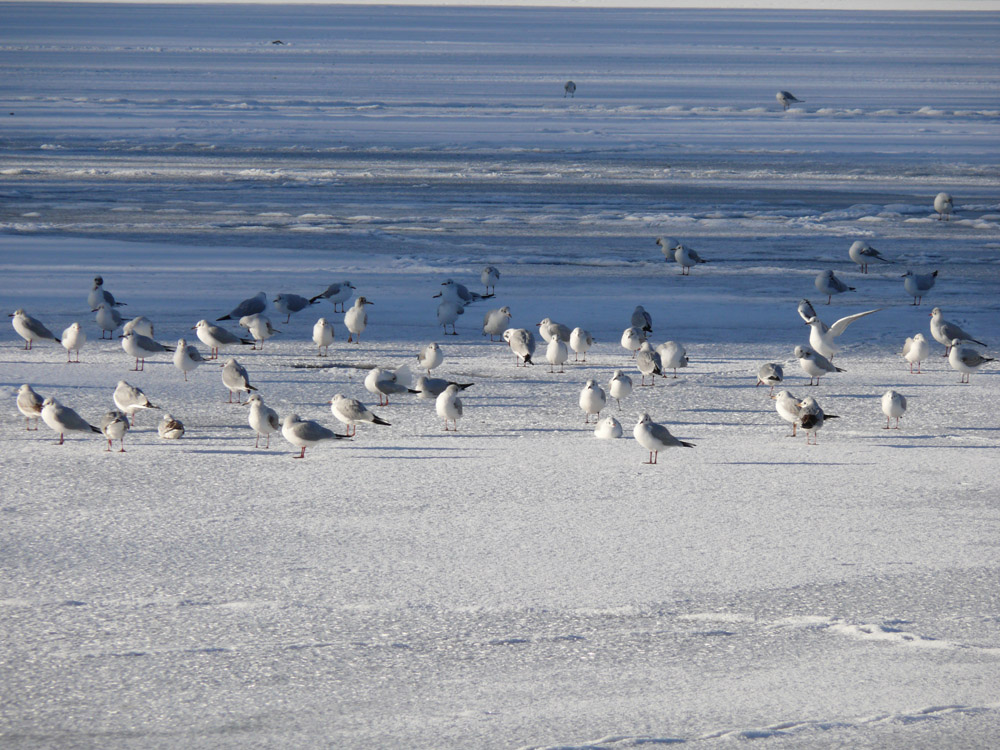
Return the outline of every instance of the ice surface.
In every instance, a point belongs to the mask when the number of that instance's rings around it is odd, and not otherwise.
[[[0,332],[2,515],[0,527],[0,742],[6,747],[634,747],[756,739],[771,747],[990,747],[1000,732],[998,371],[992,362],[962,387],[937,347],[915,376],[898,352],[937,306],[996,351],[1000,336],[1000,133],[995,81],[997,14],[861,14],[725,11],[66,6],[2,4],[0,100],[6,113],[0,169],[0,295],[9,312],[21,306],[57,332],[79,319],[90,336],[77,366],[50,342],[26,352],[10,326]],[[326,403],[338,391],[367,403],[392,426],[361,425],[354,440],[313,447],[300,462],[277,433],[269,450],[255,450],[244,408],[228,404],[217,363],[204,364],[186,381],[163,355],[137,374],[117,341],[101,341],[85,297],[98,273],[131,316],[151,318],[159,341],[173,342],[262,289],[311,296],[346,278],[373,303],[361,345],[347,344],[343,318],[327,301],[294,316],[259,352],[233,351],[271,407],[339,428]],[[584,381],[638,370],[618,342],[637,303],[653,315],[653,342],[682,341],[692,364],[610,409],[625,427],[625,440],[595,441],[576,400]],[[174,443],[156,437],[157,411],[140,413],[122,454],[104,452],[103,440],[26,431],[13,399],[23,381],[97,422],[123,377],[188,427]],[[510,350],[479,335],[483,313],[508,304],[519,327],[548,318],[589,330],[598,343],[563,375],[515,367]],[[445,348],[440,376],[471,383],[456,435],[444,432],[431,402],[407,394],[380,408],[361,384],[370,367],[410,365],[429,340]],[[794,308],[806,296],[827,323],[857,311],[884,308],[847,329],[835,362],[846,370],[809,389],[791,353],[808,335]],[[790,437],[754,374],[764,361],[784,364],[787,388],[834,413],[813,447]],[[433,296],[449,276],[477,291],[484,264],[501,269],[496,298],[469,306],[454,337],[441,335]],[[630,431],[644,410],[697,448],[663,453],[652,467]],[[676,236],[710,261],[683,278],[653,242]],[[900,430],[886,431],[878,400],[891,387],[910,399]],[[894,262],[860,275],[846,251],[862,238]],[[900,274],[941,271],[923,306],[910,305]],[[812,282],[827,267],[857,289],[826,306]],[[320,314],[337,329],[330,358],[318,358],[309,335]],[[953,221],[937,221],[931,201],[943,189],[956,196]],[[773,97],[780,88],[806,100],[785,114]]]

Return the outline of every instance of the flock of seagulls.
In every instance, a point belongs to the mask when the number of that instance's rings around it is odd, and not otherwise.
[[[153,322],[142,316],[125,321],[117,310],[125,305],[103,288],[103,277],[97,276],[87,298],[102,334],[122,329],[120,346],[135,361],[133,371],[142,372],[147,358],[171,352],[174,365],[187,381],[189,374],[230,347],[262,348],[264,341],[279,333],[265,314],[269,298],[263,291],[242,301],[215,322],[235,321],[250,334],[246,338],[203,318],[191,328],[210,352],[207,357],[182,337],[172,346],[155,340]],[[252,383],[247,369],[233,356],[221,365],[221,379],[229,394],[228,402],[248,407],[248,423],[256,435],[255,447],[269,448],[271,434],[278,433],[299,451],[294,457],[304,459],[306,449],[326,441],[354,437],[358,424],[391,425],[359,400],[337,393],[328,403],[335,419],[346,427],[342,434],[293,413],[281,419]],[[139,412],[159,409],[141,389],[121,379],[111,397],[116,408],[107,412],[96,426],[51,396],[43,398],[27,383],[19,389],[16,402],[28,430],[37,429],[39,419],[59,435],[59,444],[72,432],[103,434],[110,452],[116,443],[124,453],[126,435]],[[395,370],[374,366],[364,379],[364,386],[385,408],[393,397],[411,393],[433,402],[446,431],[456,431],[464,410],[460,393],[473,385],[431,376],[445,361],[444,349],[433,341],[415,353],[416,367],[424,372],[414,381],[408,364]],[[653,316],[640,304],[631,313],[619,342],[640,375],[638,387],[655,387],[656,377],[673,377],[690,363],[684,345],[670,340],[654,348],[648,339],[653,331]],[[881,311],[879,307],[843,317],[827,326],[807,299],[801,300],[797,312],[809,330],[808,343],[795,346],[792,352],[810,386],[818,386],[822,377],[846,371],[832,362],[840,349],[839,339],[854,322]],[[757,385],[767,385],[779,417],[792,425],[792,437],[801,426],[810,445],[825,421],[840,417],[825,412],[814,397],[799,399],[786,390],[773,391],[785,381],[781,363],[763,363],[757,371]],[[366,307],[374,303],[360,295],[348,306],[356,287],[342,280],[311,298],[283,292],[270,302],[289,322],[292,316],[325,299],[343,314],[349,342],[358,342],[368,323]],[[586,381],[577,400],[588,425],[593,417],[596,438],[613,439],[623,436],[622,424],[613,416],[600,417],[613,399],[619,410],[636,385],[624,369],[616,369],[605,389],[593,378]],[[978,349],[987,345],[944,317],[937,306],[930,312],[930,336],[944,347],[949,364],[967,384],[971,373],[993,360]],[[596,342],[590,331],[545,318],[533,326],[545,346],[545,358],[551,373],[563,373],[571,351],[575,361],[583,361]],[[507,343],[517,367],[532,367],[537,346],[534,330],[510,327],[511,307],[491,308],[483,318],[482,335]],[[72,323],[58,338],[39,321],[20,309],[11,314],[13,329],[24,339],[26,351],[41,340],[62,343],[69,363],[78,363],[88,337],[79,322]],[[489,265],[480,274],[485,291],[482,295],[449,278],[442,283],[437,317],[446,330],[468,305],[493,297],[501,272]],[[632,433],[649,454],[648,463],[657,464],[658,451],[673,447],[690,447],[644,413]],[[905,340],[901,354],[915,376],[931,353],[930,341],[921,332]],[[672,238],[658,238],[663,254],[679,264],[683,276],[704,259]],[[897,429],[907,407],[906,397],[891,389],[880,399],[887,429]],[[866,274],[868,263],[892,263],[864,241],[857,241],[848,250],[849,257]],[[326,357],[334,340],[334,326],[321,316],[311,330],[318,357]],[[829,297],[854,289],[837,279],[833,271],[824,271],[816,280],[816,289]],[[906,290],[917,299],[933,286],[936,272],[923,276],[905,273]],[[162,439],[178,439],[185,434],[183,422],[165,413],[156,430]]]

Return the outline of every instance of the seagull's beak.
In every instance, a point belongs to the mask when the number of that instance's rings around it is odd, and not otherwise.
[[[438,298],[442,296],[442,293],[438,293],[434,295],[433,294],[432,298]]]
[[[364,304],[372,305],[374,304],[373,302],[366,299],[364,302]]]

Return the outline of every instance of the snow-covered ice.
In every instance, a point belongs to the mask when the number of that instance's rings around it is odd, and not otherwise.
[[[853,14],[789,11],[150,6],[1,4],[0,297],[7,313],[21,307],[56,332],[79,320],[88,336],[77,365],[52,341],[27,350],[11,325],[0,330],[2,521],[0,525],[0,743],[5,747],[629,747],[758,739],[770,747],[990,747],[1000,733],[1000,481],[997,474],[1000,368],[989,362],[961,386],[936,343],[916,376],[900,353],[905,339],[928,329],[932,307],[1000,351],[1000,133],[996,84],[997,13]],[[102,341],[86,298],[97,274],[128,318],[145,316],[169,344],[262,290],[313,297],[345,277],[371,304],[361,344],[348,343],[342,315],[325,299],[291,318],[261,352],[240,345],[184,376],[164,353],[135,373],[118,340]],[[277,432],[270,450],[256,449],[245,407],[228,403],[220,362],[236,356],[270,407],[342,431],[327,404],[336,393],[374,404],[362,381],[371,367],[416,368],[415,351],[435,340],[447,351],[434,376],[469,383],[456,433],[444,432],[432,401],[401,393],[376,412],[391,424],[311,447],[302,461]],[[682,340],[691,364],[601,411],[621,421],[624,440],[596,440],[577,403],[584,382],[639,372],[618,341],[640,303],[656,322],[651,344]],[[141,412],[120,454],[101,437],[27,430],[14,398],[25,381],[96,423],[124,378],[186,426],[181,440],[158,438],[159,412]],[[510,348],[481,335],[482,315],[509,305],[512,326],[531,329],[546,316],[594,336],[586,360],[516,369]],[[843,337],[834,372],[810,389],[792,354],[810,335],[795,307],[806,296],[826,323],[876,307]],[[784,388],[834,414],[811,447],[789,433],[755,374],[766,361],[784,366]],[[500,269],[496,298],[474,303],[456,321],[459,336],[442,339],[434,296],[448,277],[478,292],[485,265]],[[663,452],[653,467],[631,431],[644,411],[696,448]],[[654,241],[673,236],[710,260],[685,278]],[[908,398],[900,429],[886,431],[879,399],[890,387]],[[812,282],[826,268],[857,289],[824,305]],[[861,238],[893,260],[861,274],[847,252]],[[940,272],[920,307],[905,291],[901,274]],[[336,329],[329,357],[318,357],[311,330],[321,315]],[[932,199],[944,190],[956,198],[951,221],[937,221]],[[785,88],[805,101],[784,113],[774,93]]]

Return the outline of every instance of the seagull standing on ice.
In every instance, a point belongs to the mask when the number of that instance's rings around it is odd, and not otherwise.
[[[690,269],[695,265],[709,262],[700,257],[696,251],[683,245],[678,245],[675,249],[675,260],[682,268],[682,275],[690,275]]]
[[[826,419],[833,419],[840,418],[836,415],[826,414],[813,397],[808,397],[799,404],[800,410],[800,422],[803,428],[806,432],[806,438],[807,444],[817,445],[816,439],[818,430],[822,427]],[[812,435],[812,442],[809,438],[810,432]]]
[[[314,325],[312,335],[312,339],[314,343],[318,348],[318,357],[328,356],[330,347],[334,340],[334,328],[326,319],[321,317],[317,321]]]
[[[47,397],[43,402],[41,417],[48,427],[59,434],[59,445],[64,444],[64,436],[66,432],[76,431],[101,434],[101,430],[97,427],[90,424],[71,408],[64,406],[52,397]]]
[[[102,304],[106,304],[110,307],[114,307],[125,306],[125,303],[116,301],[115,297],[109,292],[103,289],[103,278],[100,276],[95,276],[92,288],[89,293],[88,298],[88,305],[92,311]]]
[[[445,420],[445,431],[449,431],[448,422],[451,421],[454,423],[454,431],[457,431],[457,419],[463,416],[463,407],[461,399],[457,395],[459,391],[459,387],[451,383],[437,398],[435,404],[437,415],[441,418]]]
[[[597,384],[596,380],[591,379],[587,381],[579,396],[579,404],[585,413],[585,424],[589,424],[589,417],[592,413],[599,419],[600,412],[605,408],[607,400],[604,390]]]
[[[669,341],[657,347],[656,352],[660,356],[662,373],[665,378],[666,369],[673,369],[673,378],[677,379],[677,368],[687,368],[689,361],[685,348],[679,343],[673,341]]]
[[[175,352],[175,347],[162,344],[150,338],[137,333],[133,331],[122,336],[122,347],[124,351],[136,360],[133,371],[143,371],[145,359],[155,354],[165,352]]]
[[[633,392],[633,383],[631,378],[620,369],[615,371],[609,383],[609,395],[615,399],[620,411],[621,410],[620,399],[628,397]]]
[[[793,430],[789,437],[795,437],[798,424],[800,417],[800,403],[798,399],[785,389],[770,397],[775,400],[775,407],[777,412],[782,419],[792,424]]]
[[[838,278],[837,278],[832,270],[827,270],[820,273],[816,278],[814,283],[817,289],[823,294],[828,295],[828,305],[832,300],[832,295],[842,293],[848,291],[855,291],[855,288],[847,285]]]
[[[930,314],[931,319],[930,324],[930,330],[933,338],[946,347],[945,357],[949,354],[953,339],[959,339],[986,346],[987,344],[976,339],[966,332],[959,326],[944,319],[942,311],[939,307],[935,307]]]
[[[907,293],[914,298],[913,306],[919,305],[923,297],[934,285],[939,272],[936,270],[929,274],[915,275],[910,269],[902,277],[904,280],[904,288]]]
[[[258,389],[250,384],[248,374],[245,368],[234,358],[230,358],[222,365],[222,382],[229,391],[229,399],[228,403],[232,403],[232,394],[237,393],[237,404],[241,403],[241,394],[244,392],[249,393]]]
[[[200,341],[211,349],[211,359],[217,359],[221,347],[238,344],[254,346],[255,342],[251,340],[238,337],[227,330],[211,324],[203,318],[191,330],[196,330],[196,334]]]
[[[640,386],[646,386],[645,377],[650,375],[651,381],[650,386],[655,386],[655,375],[662,375],[662,367],[660,355],[654,351],[648,341],[644,341],[640,347],[636,354],[636,364],[642,376]]]
[[[25,416],[26,422],[26,430],[31,431],[30,422],[31,418],[35,420],[35,426],[34,430],[38,431],[38,421],[41,415],[44,399],[37,393],[33,390],[29,384],[24,384],[19,387],[16,403],[18,410]]]
[[[492,343],[495,336],[502,336],[505,330],[509,327],[509,323],[511,318],[511,309],[507,306],[488,311],[484,317],[483,330],[483,335],[489,335]]]
[[[840,348],[835,342],[836,338],[843,334],[847,327],[856,320],[882,310],[878,308],[848,316],[837,320],[833,325],[828,327],[815,316],[805,322],[811,327],[809,339],[810,346],[817,352],[828,358],[832,358]]]
[[[365,388],[371,393],[379,397],[379,406],[389,406],[389,396],[404,393],[417,393],[419,392],[397,381],[397,373],[377,367],[370,370],[364,381]]]
[[[887,423],[884,429],[890,429],[890,420],[895,418],[896,422],[894,429],[899,429],[899,419],[905,412],[907,408],[907,400],[904,396],[893,390],[888,390],[881,398],[881,406],[883,413],[887,419]]]
[[[267,296],[265,292],[261,291],[255,296],[242,301],[231,311],[227,314],[218,318],[217,321],[220,321],[233,319],[237,320],[245,316],[261,313],[266,309],[267,303]]]
[[[621,340],[621,346],[630,352],[634,358],[637,352],[645,341],[645,338],[639,328],[633,326],[628,328],[623,332]]]
[[[586,352],[592,347],[594,340],[591,334],[580,326],[572,330],[569,340],[570,347],[574,352],[574,360],[577,361],[580,354],[583,354],[583,361],[586,361]]]
[[[776,93],[776,98],[783,107],[783,110],[787,111],[792,103],[803,103],[805,100],[800,100],[791,93],[784,90],[782,90]]]
[[[113,447],[113,440],[120,440],[120,452],[126,452],[124,448],[124,436],[130,427],[127,415],[120,411],[116,410],[111,410],[104,415],[101,421],[101,431],[107,439],[108,445],[105,452],[110,452]]]
[[[301,448],[301,453],[292,457],[300,460],[304,457],[306,448],[311,447],[323,441],[341,439],[345,437],[311,420],[303,420],[296,414],[290,414],[285,417],[282,426],[282,435],[286,441],[296,447]]]
[[[341,394],[336,394],[329,402],[333,415],[341,422],[347,426],[346,435],[353,436],[356,432],[356,425],[360,423],[369,423],[386,426],[390,426],[389,422],[376,415],[358,400],[349,398]]]
[[[536,343],[533,333],[525,329],[506,329],[503,334],[503,338],[508,344],[511,350],[515,355],[515,366],[525,366],[529,364],[534,364],[531,358],[536,348]]]
[[[309,299],[299,295],[288,293],[279,293],[276,298],[272,301],[275,309],[280,313],[286,314],[286,319],[285,323],[289,323],[291,315],[300,311],[313,304]]]
[[[490,265],[484,268],[481,274],[481,281],[485,286],[487,295],[491,293],[491,288],[495,293],[495,285],[500,277],[500,272],[495,267]]]
[[[969,383],[969,375],[984,364],[996,360],[981,355],[976,349],[965,345],[964,341],[957,338],[952,341],[949,356],[949,363],[953,369],[961,373],[960,383]]]
[[[44,340],[52,340],[57,343],[61,343],[59,339],[45,326],[41,322],[29,315],[22,309],[18,309],[9,315],[12,319],[12,325],[15,330],[25,341],[25,350],[31,350],[33,341]]]
[[[123,380],[119,380],[113,395],[113,400],[118,409],[123,412],[132,419],[132,426],[134,426],[135,414],[139,411],[145,409],[160,409],[160,407],[152,404],[144,392],[139,388],[129,384]]]
[[[334,305],[334,312],[346,312],[344,305],[352,295],[352,291],[356,289],[349,281],[344,281],[332,284],[323,292],[309,299],[310,304],[321,299],[327,299]],[[338,304],[340,305],[340,310],[336,309]]]
[[[825,357],[818,353],[813,351],[807,347],[797,346],[794,351],[794,353],[799,362],[800,366],[805,373],[810,376],[810,386],[819,384],[819,378],[823,375],[834,372],[844,372],[844,370],[835,366]]]
[[[251,315],[242,317],[239,321],[239,326],[248,330],[254,341],[253,350],[262,350],[264,341],[270,338],[281,331],[273,328],[271,321],[266,317],[258,313]]]
[[[571,79],[564,84],[564,99],[568,96],[571,98],[575,98],[576,85]]]
[[[428,375],[434,369],[438,367],[442,364],[444,357],[439,344],[432,342],[421,349],[417,355],[418,365],[424,368]]]
[[[353,336],[356,343],[360,343],[360,335],[366,328],[368,321],[367,313],[364,306],[374,304],[363,296],[359,296],[355,301],[353,306],[346,312],[344,320],[349,333],[348,343],[352,342]]]
[[[103,303],[94,308],[96,325],[102,330],[102,339],[107,338],[111,339],[115,330],[122,325],[123,319],[119,312],[109,305]],[[107,337],[104,336],[107,332]]]
[[[623,430],[619,421],[612,416],[608,416],[598,422],[594,432],[595,437],[599,439],[614,439],[621,438],[623,434]]]
[[[646,311],[642,305],[638,305],[632,313],[630,321],[630,325],[641,329],[645,333],[652,333],[652,320],[650,314]]]
[[[67,363],[79,363],[79,354],[80,350],[85,343],[87,339],[86,333],[82,330],[80,323],[74,322],[62,332],[61,343],[67,352]],[[77,352],[75,361],[71,355],[73,351]]]
[[[653,422],[648,414],[643,414],[641,419],[636,425],[633,432],[635,438],[650,454],[649,460],[642,463],[656,464],[659,450],[674,447],[695,447],[694,444],[682,441],[673,436],[666,427],[660,424]]]
[[[938,215],[938,220],[950,220],[950,216],[953,210],[953,200],[951,195],[945,192],[939,192],[934,199],[934,208]]]
[[[680,242],[673,238],[660,237],[654,242],[660,247],[666,262],[676,261],[676,249],[681,246]]]
[[[545,342],[549,343],[556,334],[563,342],[568,342],[572,334],[571,329],[560,323],[556,323],[549,318],[545,318],[536,325],[539,329],[540,335]]]
[[[188,381],[187,374],[195,369],[206,361],[202,356],[195,346],[188,344],[184,338],[180,338],[177,342],[173,358],[173,365],[183,373],[185,381]]]
[[[159,422],[157,430],[158,434],[161,439],[171,439],[169,440],[179,439],[184,435],[185,429],[183,423],[168,413],[165,413]]]
[[[565,341],[557,334],[549,342],[546,349],[546,359],[550,365],[550,373],[558,372],[563,374],[564,370],[563,364],[568,360],[568,347]],[[559,371],[553,370],[556,365],[560,367]]]
[[[421,399],[430,399],[435,398],[439,395],[450,385],[455,385],[459,390],[463,390],[473,385],[473,383],[459,383],[439,378],[433,378],[422,376],[417,378],[414,389],[418,392]]]
[[[134,331],[142,335],[152,338],[154,337],[154,326],[152,322],[144,316],[139,316],[126,322],[123,327],[123,335]]]
[[[772,363],[767,363],[759,367],[757,374],[757,383],[755,387],[762,385],[769,385],[770,389],[769,396],[773,394],[773,387],[783,381],[783,369],[780,364]]]
[[[889,263],[893,262],[885,258],[874,248],[867,243],[859,240],[854,242],[849,249],[849,258],[861,267],[861,273],[868,274],[868,264],[873,261],[878,261],[884,263]]]
[[[930,354],[930,345],[926,340],[922,333],[917,333],[913,338],[908,337],[904,343],[903,352],[904,359],[910,363],[910,373],[913,374],[913,363],[917,364],[917,374],[921,374],[920,363]]]
[[[248,422],[256,434],[255,448],[259,448],[259,438],[263,435],[266,439],[265,449],[269,448],[269,435],[281,429],[281,423],[277,412],[272,408],[266,405],[262,396],[258,393],[252,393],[244,405],[249,407]]]
[[[460,315],[464,314],[464,308],[459,302],[445,298],[438,306],[436,312],[437,318],[444,330],[444,335],[458,335],[455,326],[456,321]],[[448,325],[452,325],[452,330],[449,334],[447,330]]]

